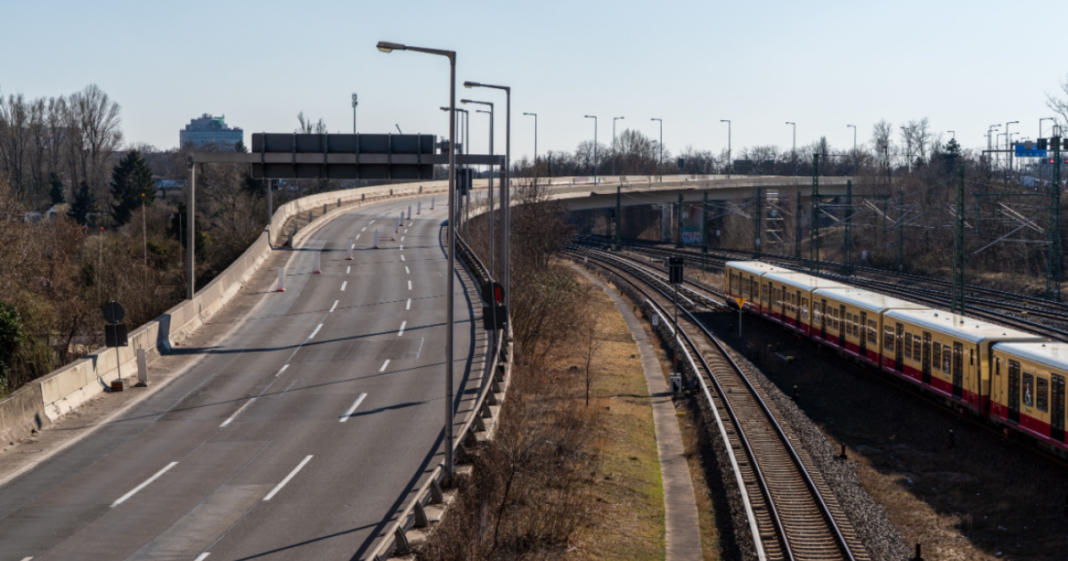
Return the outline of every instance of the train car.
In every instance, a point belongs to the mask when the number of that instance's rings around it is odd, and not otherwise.
[[[994,374],[991,383],[989,419],[996,424],[1007,426],[1033,437],[1055,449],[1062,456],[1066,455],[1065,432],[1066,400],[1065,380],[1068,375],[1068,344],[1056,342],[1012,342],[993,345]]]
[[[813,296],[819,316],[814,323],[817,331],[813,337],[830,345],[871,365],[879,367],[881,363],[879,336],[883,331],[882,322],[884,313],[892,309],[906,309],[915,310],[930,309],[926,306],[857,288],[821,288],[816,290]]]
[[[728,306],[734,309],[738,308],[737,298],[745,298],[745,309],[762,313],[759,298],[760,277],[769,272],[791,272],[787,269],[758,261],[732,261],[725,264],[724,273],[724,290],[725,300]]]
[[[892,309],[883,314],[882,369],[916,384],[943,398],[950,404],[964,407],[978,414],[985,415],[989,407],[991,368],[991,346],[1005,342],[1044,342],[1045,338],[1002,326],[939,310],[906,310]]]
[[[768,272],[760,280],[762,315],[774,321],[801,333],[812,336],[813,319],[819,320],[818,315],[815,319],[810,317],[810,305],[813,291],[824,288],[849,289],[848,285],[834,281],[796,272],[782,273]]]

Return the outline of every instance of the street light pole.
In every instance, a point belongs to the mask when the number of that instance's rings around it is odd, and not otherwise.
[[[854,132],[854,167],[853,174],[854,178],[857,174],[858,168],[857,143],[857,127],[854,125],[847,125],[847,128],[853,128]]]
[[[496,223],[494,213],[494,198],[493,167],[491,164],[487,188],[489,207],[489,269],[491,278],[500,278],[495,274],[494,261],[494,239]],[[490,102],[462,99],[461,104],[472,104],[485,105],[489,107],[489,111],[475,110],[481,113],[488,113],[490,117],[489,136],[489,154],[494,156],[494,104]]]
[[[1042,138],[1042,122],[1046,120],[1054,121],[1052,122],[1056,123],[1056,119],[1054,118],[1040,118],[1039,123],[1039,133],[1037,138]]]
[[[660,139],[659,143],[660,153],[660,183],[664,182],[663,181],[663,154],[662,131],[662,118],[652,118],[651,121],[659,121],[660,129]]]
[[[454,305],[455,249],[456,226],[454,220],[450,219],[448,223],[448,269],[446,293],[446,318],[447,328],[446,338],[445,423],[445,478],[451,483],[454,472],[454,466],[453,387]],[[450,60],[450,86],[449,175],[449,192],[450,202],[455,200],[455,96],[455,75],[456,55],[455,51],[410,47],[400,44],[382,41],[377,44],[377,49],[388,54],[394,50],[408,50],[430,54],[445,56]]]
[[[534,116],[534,162],[535,184],[537,184],[537,153],[538,155],[537,146],[537,113],[526,112],[522,115],[527,116]]]
[[[1006,148],[1008,152],[1009,162],[1008,168],[1008,172],[1011,174],[1013,166],[1013,154],[1011,141],[1011,137],[1009,134],[1009,125],[1014,124],[1018,124],[1020,121],[1014,121],[1012,122],[1007,122],[1005,131],[1006,139]]]
[[[951,138],[953,140],[955,140],[955,131],[946,131],[948,132],[952,135]],[[1041,129],[1041,124],[1040,127]]]
[[[356,106],[358,105],[356,101],[356,94],[352,94],[352,134],[356,135]]]
[[[502,178],[501,189],[502,220],[501,233],[501,264],[504,290],[505,294],[505,306],[510,310],[510,220],[510,181],[511,177],[510,160],[510,87],[497,85],[483,84],[477,82],[465,81],[464,88],[482,87],[506,91],[506,141],[505,174]]]
[[[616,169],[615,167],[617,155],[616,134],[616,128],[615,130],[616,121],[624,119],[622,116],[613,118],[613,125],[612,158],[612,175],[615,176],[616,174]]]
[[[786,122],[787,125],[792,125],[793,133],[792,155],[793,169],[793,175],[796,176],[797,174],[796,146],[796,122]]]
[[[719,122],[724,122],[728,124],[728,175],[729,180],[731,176],[732,167],[731,152],[731,120],[722,120]]]
[[[597,120],[597,116],[585,115],[585,118],[593,118],[595,122],[595,134],[593,165],[594,185],[597,186]]]

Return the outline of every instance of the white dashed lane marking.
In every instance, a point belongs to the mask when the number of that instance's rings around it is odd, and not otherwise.
[[[406,321],[402,321],[398,334],[398,336],[402,336],[405,328],[406,326]]]
[[[386,359],[381,368],[380,367],[380,372],[384,372],[390,362],[390,359]]]
[[[410,310],[411,301],[410,297],[407,301],[406,308],[406,310]]]
[[[269,501],[308,463],[313,456],[309,455],[304,458],[305,459],[276,486],[264,497],[263,501]]]
[[[120,498],[111,505],[112,508],[120,505],[156,480],[179,463],[176,461],[169,464],[151,477]]]
[[[347,285],[347,281],[343,281],[343,283],[340,289],[341,291],[345,291]]]
[[[340,417],[339,422],[343,423],[347,421],[352,415],[368,394],[362,392],[349,409]]]
[[[339,302],[340,301],[336,300],[335,301],[330,310],[330,312],[333,312],[336,308]]]
[[[412,284],[411,280],[408,280],[408,290],[412,290]]]

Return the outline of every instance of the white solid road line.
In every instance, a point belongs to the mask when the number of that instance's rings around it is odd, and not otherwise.
[[[292,471],[262,499],[264,501],[268,501],[272,499],[274,495],[282,489],[314,456],[309,455],[304,458],[304,460]]]
[[[210,552],[204,552],[197,556],[194,561],[204,561],[210,554]]]
[[[278,377],[288,369],[289,365],[290,364],[285,364],[279,371],[276,375],[276,379]]]
[[[120,505],[153,482],[179,463],[175,460],[154,475],[121,497],[111,505],[112,508]]]
[[[336,300],[335,301],[330,310],[331,313],[335,310],[339,302],[340,301]]]
[[[339,420],[339,422],[343,423],[347,421],[348,419],[355,411],[368,394],[362,392],[349,409],[343,414]]]
[[[340,290],[344,292],[347,285],[347,281],[344,281],[342,285]]]
[[[410,297],[407,301],[406,306],[406,310],[410,310],[411,301]]]
[[[407,266],[405,267],[406,273],[406,274],[410,274],[410,271],[408,267]]]
[[[312,333],[308,338],[308,340],[310,340],[314,338],[321,328],[323,324],[319,323],[315,328]]]
[[[380,367],[380,372],[384,372],[385,368],[386,369],[390,362],[390,359],[386,359],[381,368]]]
[[[406,321],[402,321],[398,334],[398,336],[402,336],[405,328],[406,326]]]
[[[228,418],[220,425],[220,428],[224,428],[227,426],[249,406],[258,398],[252,398],[244,404]]]
[[[411,280],[408,280],[408,290],[412,290],[412,284]]]

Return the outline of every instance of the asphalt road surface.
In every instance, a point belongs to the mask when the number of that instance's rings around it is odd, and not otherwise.
[[[357,559],[421,474],[440,459],[444,406],[445,279],[447,260],[438,234],[446,214],[439,197],[438,209],[429,213],[429,198],[423,202],[423,215],[407,223],[391,242],[396,215],[415,200],[358,209],[336,218],[313,235],[290,258],[284,293],[266,292],[244,321],[215,347],[177,350],[207,355],[199,364],[113,421],[0,488],[0,560],[70,560]],[[472,317],[480,303],[471,301],[470,280],[461,275],[456,288],[456,395],[479,374],[486,337]],[[312,274],[315,253],[321,249],[322,274]],[[347,261],[349,239],[355,239],[354,261]],[[380,249],[371,249],[375,229],[380,232]]]

